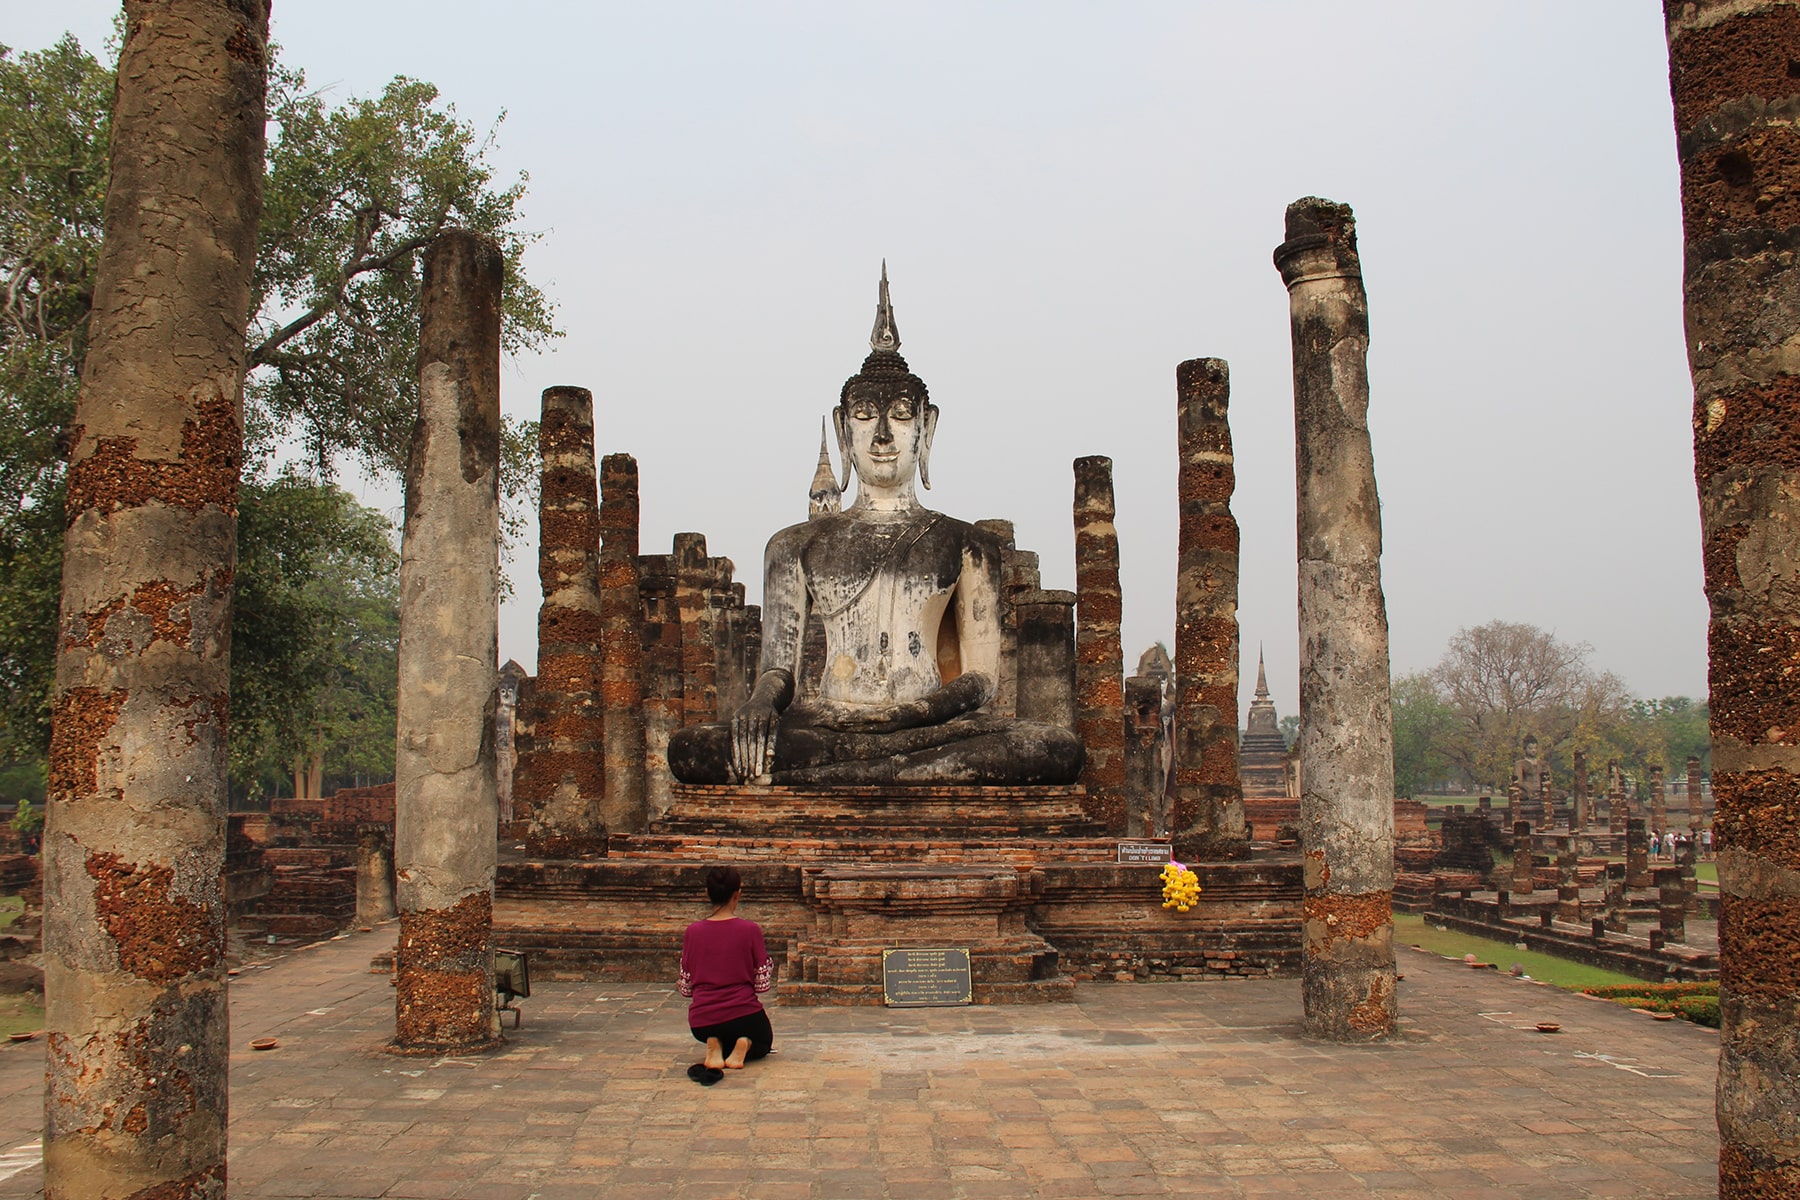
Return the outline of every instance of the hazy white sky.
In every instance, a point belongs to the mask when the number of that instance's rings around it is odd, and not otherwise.
[[[1051,587],[1072,587],[1071,460],[1092,453],[1114,458],[1122,546],[1127,661],[1172,631],[1175,526],[1174,366],[1192,356],[1229,359],[1243,552],[1240,612],[1247,705],[1261,643],[1278,709],[1297,704],[1291,368],[1285,292],[1270,261],[1288,201],[1315,193],[1355,206],[1371,313],[1371,418],[1385,531],[1384,576],[1396,673],[1432,666],[1456,629],[1496,619],[1533,623],[1594,647],[1592,660],[1644,695],[1705,695],[1705,626],[1681,311],[1678,183],[1660,10],[1636,0],[1475,3],[688,3],[679,5],[277,0],[273,25],[288,62],[339,97],[371,93],[396,73],[430,80],[480,127],[506,110],[495,159],[505,175],[528,171],[527,224],[545,234],[527,269],[558,303],[567,337],[548,354],[511,363],[502,380],[507,411],[533,416],[543,387],[578,383],[596,392],[599,451],[634,453],[642,471],[646,552],[697,529],[758,596],[762,547],[771,531],[804,517],[821,416],[865,355],[880,259],[888,259],[904,352],[942,410],[927,503],[961,518],[1011,517]],[[5,0],[0,43],[36,49],[69,29],[99,52],[115,4]],[[501,656],[535,661],[535,546],[520,547],[517,597],[502,613]]]

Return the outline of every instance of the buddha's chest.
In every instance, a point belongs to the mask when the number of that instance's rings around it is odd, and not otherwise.
[[[846,523],[826,530],[803,551],[802,562],[814,611],[829,621],[833,616],[867,608],[872,619],[883,620],[876,612],[896,617],[910,609],[920,609],[953,590],[960,576],[962,554],[951,522],[926,519],[901,523]]]

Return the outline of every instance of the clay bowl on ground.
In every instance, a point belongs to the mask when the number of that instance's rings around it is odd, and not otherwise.
[[[36,1039],[41,1031],[22,1031],[20,1032],[15,1032],[9,1035],[9,1040],[14,1043],[20,1043],[30,1041]]]
[[[249,1045],[252,1050],[259,1051],[272,1050],[279,1045],[278,1039],[271,1037],[262,1037],[251,1040]]]
[[[1537,1031],[1544,1033],[1554,1033],[1559,1032],[1561,1028],[1560,1024],[1552,1022],[1538,1022],[1535,1027]]]
[[[1675,1019],[1675,1014],[1671,1012],[1653,1012],[1652,1016],[1654,1020],[1663,1021],[1671,1021]]]

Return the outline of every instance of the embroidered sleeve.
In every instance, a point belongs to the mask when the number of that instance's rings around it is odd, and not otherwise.
[[[771,959],[765,957],[761,963],[756,969],[753,981],[753,990],[757,993],[766,993],[772,988],[774,965]]]
[[[682,997],[691,998],[694,993],[694,986],[692,977],[684,962],[681,968],[678,979],[678,992]]]

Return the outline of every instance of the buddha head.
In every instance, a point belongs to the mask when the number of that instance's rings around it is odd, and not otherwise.
[[[863,488],[886,492],[909,488],[916,470],[921,483],[929,489],[929,455],[938,415],[922,379],[911,373],[905,359],[898,353],[899,341],[890,302],[884,261],[871,351],[858,373],[845,382],[833,414],[844,471],[841,487],[847,489],[852,468]]]

